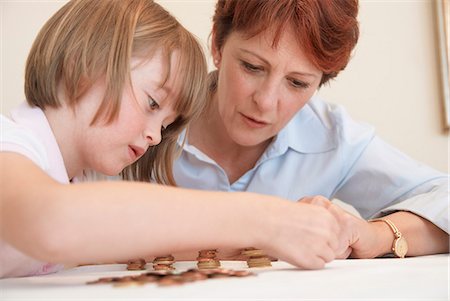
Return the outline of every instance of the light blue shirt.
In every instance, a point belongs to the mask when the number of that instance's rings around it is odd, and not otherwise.
[[[295,201],[307,196],[322,195],[329,199],[337,198],[351,205],[366,219],[385,215],[394,211],[403,210],[412,212],[429,220],[448,233],[449,229],[449,180],[448,176],[414,160],[392,147],[376,136],[373,127],[353,121],[342,107],[328,104],[317,98],[313,97],[274,138],[254,167],[233,183],[229,183],[226,173],[218,164],[186,140],[181,155],[174,165],[175,180],[180,187],[207,190],[232,191],[246,191],[272,195]],[[185,133],[178,139],[181,146]]]

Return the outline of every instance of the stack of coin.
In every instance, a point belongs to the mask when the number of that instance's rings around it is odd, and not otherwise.
[[[197,265],[199,269],[216,269],[220,268],[220,261],[216,259],[217,254],[217,250],[200,250],[197,259],[198,260]]]
[[[140,258],[140,259],[129,260],[127,263],[127,270],[145,270],[145,267],[146,263],[145,259]]]
[[[171,255],[165,255],[167,256],[156,257],[153,261],[153,266],[154,270],[164,270],[168,271],[175,270],[175,268],[173,266],[174,261],[174,257]]]
[[[241,255],[247,257],[247,263],[249,268],[262,267],[271,267],[271,261],[269,257],[261,250],[253,248],[247,248],[242,250]]]

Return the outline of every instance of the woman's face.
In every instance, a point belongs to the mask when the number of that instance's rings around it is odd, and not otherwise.
[[[243,146],[254,146],[265,142],[275,136],[306,103],[318,88],[322,74],[306,57],[303,50],[299,47],[290,29],[282,35],[276,48],[272,47],[273,36],[270,31],[266,31],[249,39],[236,32],[230,34],[222,48],[218,50],[213,44],[213,58],[219,73],[217,93],[218,111],[228,135],[237,144]]]
[[[78,142],[79,152],[82,156],[82,165],[107,175],[115,175],[122,171],[125,167],[131,164],[141,157],[149,147],[159,144],[161,140],[161,130],[166,127],[176,119],[177,115],[174,109],[176,87],[174,75],[178,72],[174,69],[177,64],[178,57],[176,52],[172,54],[171,64],[172,68],[169,79],[165,82],[164,87],[160,87],[167,69],[160,50],[150,60],[132,59],[130,76],[132,85],[124,86],[118,118],[109,124],[105,125],[101,122],[88,126],[100,104],[105,88],[104,82],[99,81],[84,96],[77,109],[77,115],[84,119],[82,128],[78,130]]]

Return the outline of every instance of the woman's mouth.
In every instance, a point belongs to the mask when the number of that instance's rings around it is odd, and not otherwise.
[[[249,127],[254,128],[262,128],[268,125],[269,123],[265,121],[253,118],[249,116],[245,115],[241,113],[242,117],[243,117],[244,121]]]

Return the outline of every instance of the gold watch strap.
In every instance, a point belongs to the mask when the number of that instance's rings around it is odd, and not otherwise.
[[[385,222],[390,227],[394,234],[396,238],[402,237],[402,234],[398,229],[393,222],[388,219],[382,218],[375,218],[377,219],[373,219],[369,220],[369,222],[373,222],[380,221]]]
[[[368,221],[371,222],[381,221],[385,223],[389,226],[393,233],[395,237],[391,249],[394,255],[400,258],[404,258],[405,257],[408,250],[408,246],[406,240],[398,229],[393,222],[388,219],[384,218],[376,218]]]

